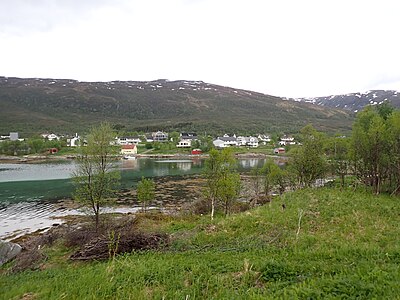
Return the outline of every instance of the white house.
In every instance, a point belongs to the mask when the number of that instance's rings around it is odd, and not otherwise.
[[[157,131],[152,133],[153,141],[155,142],[159,141],[157,142],[164,142],[168,140],[168,134],[161,131]]]
[[[259,142],[262,142],[265,146],[266,144],[271,142],[271,137],[269,135],[259,134],[258,137]]]
[[[74,137],[70,139],[69,144],[70,147],[75,147],[79,146],[79,142],[80,138],[78,137]]]
[[[60,138],[60,137],[53,133],[48,134],[47,133],[40,135],[45,139],[50,140],[48,141],[59,140]]]
[[[153,136],[151,135],[147,135],[145,136],[146,142],[150,143],[153,142],[154,142]]]
[[[284,136],[280,138],[279,144],[280,146],[293,145],[297,143],[295,142],[293,137],[285,135]]]
[[[19,140],[19,136],[18,132],[10,132],[9,138],[11,141],[15,141]]]
[[[217,137],[217,139],[213,141],[213,145],[217,148],[224,148],[234,146],[238,146],[237,138],[235,137],[230,137],[225,135],[222,137]]]
[[[259,142],[258,138],[250,136],[250,137],[239,136],[238,138],[237,136],[237,141],[239,146],[245,146],[255,148],[259,146]]]
[[[198,140],[198,137],[196,133],[192,132],[182,132],[180,135],[180,139],[185,140],[185,139],[187,140],[191,140],[193,141]]]
[[[188,148],[192,147],[192,141],[194,141],[198,140],[197,134],[193,132],[187,132],[189,133],[183,132],[180,135],[180,140],[178,144],[177,145],[178,148]]]
[[[253,137],[251,136],[247,138],[246,142],[246,146],[253,148],[257,148],[259,145],[259,141],[257,137]]]
[[[127,145],[136,144],[136,145],[140,143],[141,141],[142,140],[138,137],[117,137],[116,140],[116,144],[119,145]]]
[[[247,138],[243,136],[238,136],[237,138],[237,142],[239,146],[245,146],[246,144],[246,142]]]
[[[178,148],[191,148],[192,142],[192,140],[190,139],[181,139],[177,145],[175,146]]]
[[[213,141],[213,143],[214,147],[219,148],[224,148],[226,147],[223,140],[222,140],[218,138],[217,139]]]
[[[19,133],[17,132],[10,132],[10,134],[8,135],[1,135],[0,137],[0,141],[8,140],[13,141],[24,141],[24,139],[20,138],[19,137]]]
[[[70,147],[75,147],[79,146],[80,140],[80,138],[77,133],[76,133],[74,137],[69,139],[67,139],[67,145]]]

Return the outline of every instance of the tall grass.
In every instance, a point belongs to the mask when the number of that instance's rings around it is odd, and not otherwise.
[[[166,218],[151,226],[152,230],[163,230],[171,235],[171,245],[162,251],[137,252],[120,256],[109,262],[75,263],[65,261],[65,248],[57,257],[57,250],[52,250],[49,260],[41,270],[5,275],[6,265],[0,278],[0,299],[11,299],[29,295],[42,299],[273,299],[281,298],[296,299],[357,298],[398,299],[400,294],[400,238],[399,199],[386,196],[377,197],[363,192],[341,191],[334,189],[317,189],[288,193],[269,204],[247,212],[211,221],[207,218]],[[299,229],[299,210],[303,211]]]

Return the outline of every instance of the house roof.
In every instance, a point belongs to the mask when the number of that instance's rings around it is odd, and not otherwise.
[[[124,150],[135,149],[136,145],[132,144],[134,145],[122,145],[121,148],[122,149]]]
[[[293,140],[295,139],[291,136],[285,135],[280,138],[282,140]]]
[[[247,142],[251,142],[258,143],[259,141],[257,137],[249,137]]]
[[[197,134],[193,132],[183,132],[182,131],[181,136],[188,136],[192,137],[193,136],[197,136]]]
[[[264,139],[270,139],[270,136],[268,135],[267,135],[262,134],[258,135],[258,138],[263,140]]]
[[[137,136],[123,136],[119,137],[119,139],[139,139],[139,137]]]
[[[196,133],[191,132],[189,133],[183,132],[182,134],[181,132],[180,138],[183,139],[189,139],[193,140],[198,139],[198,137]]]
[[[225,142],[230,141],[237,141],[237,138],[235,137],[218,137],[217,139],[224,141],[227,141]]]

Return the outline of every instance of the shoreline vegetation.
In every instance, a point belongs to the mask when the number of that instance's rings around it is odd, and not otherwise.
[[[31,163],[49,161],[61,161],[72,160],[76,159],[78,155],[72,154],[67,155],[30,155],[18,156],[0,155],[0,164],[9,163]],[[145,153],[143,154],[137,154],[133,157],[140,158],[169,158],[173,159],[186,158],[190,159],[203,158],[207,158],[209,154],[195,154],[197,155],[177,153],[173,154],[161,154],[163,153],[155,154],[151,154]],[[235,157],[240,158],[269,158],[267,157],[276,158],[286,158],[282,155],[275,155],[263,153],[247,152],[249,153],[239,153],[235,154]],[[119,155],[118,158],[123,159],[123,155]]]
[[[395,299],[400,293],[398,268],[400,245],[398,240],[400,219],[398,198],[387,195],[373,195],[361,189],[324,187],[288,192],[263,205],[225,217],[217,214],[213,221],[207,216],[187,212],[167,215],[157,212],[105,217],[101,233],[106,244],[95,239],[86,246],[82,246],[83,242],[93,238],[93,223],[88,217],[72,218],[64,225],[57,226],[45,233],[39,234],[23,241],[26,253],[20,260],[11,262],[0,268],[0,294],[2,299],[23,298],[35,299],[72,298],[128,299],[133,297],[143,299],[230,299],[235,298],[258,299],[294,298],[298,299],[348,298],[376,298]],[[133,252],[119,254],[127,244],[132,245]]]

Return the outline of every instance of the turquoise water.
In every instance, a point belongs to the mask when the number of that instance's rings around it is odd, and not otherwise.
[[[73,190],[73,186],[70,179],[72,174],[76,167],[75,162],[64,162],[33,164],[6,164],[0,165],[0,208],[13,203],[26,201],[53,200],[71,197]],[[136,160],[129,160],[118,162],[115,167],[120,170],[121,178],[121,188],[132,188],[142,176],[149,177],[170,176],[201,173],[204,163],[202,160],[167,160],[140,159]]]
[[[63,206],[60,200],[71,198],[74,188],[70,178],[76,166],[73,161],[32,164],[0,164],[0,240],[15,234],[19,235],[39,229],[48,227],[57,222],[54,218],[65,215],[80,213],[75,210]],[[116,163],[115,168],[119,169],[121,175],[120,188],[134,188],[142,176],[148,178],[177,176],[195,174],[200,174],[204,168],[204,160],[200,159],[187,160],[147,159],[139,159],[135,160],[124,160]],[[247,171],[256,166],[261,166],[265,160],[261,159],[244,159],[238,161],[239,172]],[[131,207],[132,212],[138,208]]]
[[[12,203],[28,201],[51,200],[70,198],[73,191],[73,186],[70,179],[72,174],[76,167],[74,161],[57,162],[34,164],[0,164],[0,207],[4,207]],[[204,160],[200,159],[184,160],[150,159],[139,159],[135,160],[124,160],[117,163],[115,167],[120,170],[121,176],[121,188],[133,188],[143,175],[145,178],[185,175],[196,174],[202,173],[204,166]],[[239,171],[246,171],[256,166],[260,166],[264,163],[264,159],[243,159],[238,161]]]

